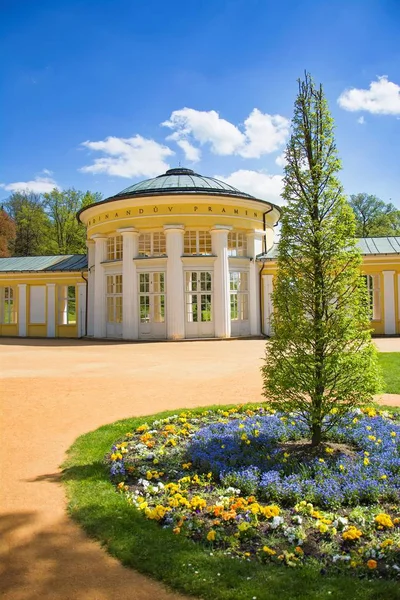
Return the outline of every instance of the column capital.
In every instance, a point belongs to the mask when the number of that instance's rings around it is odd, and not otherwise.
[[[49,287],[54,287],[57,285],[54,283],[47,283],[46,286]]]
[[[116,230],[117,232],[123,236],[125,235],[123,234],[134,234],[139,235],[139,231],[133,227],[127,227],[125,228],[120,228]]]
[[[77,288],[78,287],[83,286],[87,287],[85,286],[88,285],[84,282],[80,282],[76,283]]]
[[[183,224],[171,224],[169,225],[164,225],[163,230],[164,228],[164,233],[166,234],[173,231],[178,231],[184,233],[185,227]]]
[[[17,284],[18,288],[23,288],[25,287],[26,289],[27,285],[27,284]]]
[[[108,236],[103,234],[95,234],[91,236],[91,240],[95,241],[93,242],[98,242],[103,241],[108,239]]]
[[[214,225],[211,229],[211,233],[229,233],[233,228],[232,226],[224,225]]]
[[[86,242],[85,241],[87,247],[90,248],[88,247],[93,247],[95,243],[96,242],[92,239],[87,239]]]

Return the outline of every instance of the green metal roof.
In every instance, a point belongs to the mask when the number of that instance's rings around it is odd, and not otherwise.
[[[254,199],[254,197],[237,189],[226,183],[211,177],[204,177],[187,168],[175,168],[169,170],[164,174],[158,176],[135,184],[119,192],[115,197],[147,194],[151,195],[189,193],[193,194],[208,193],[242,197]]]
[[[400,236],[389,236],[387,237],[375,237],[357,238],[357,245],[360,250],[362,255],[383,255],[400,254]],[[278,245],[276,242],[266,254],[262,254],[257,257],[260,259],[273,260],[277,259],[278,253]]]
[[[79,272],[87,269],[88,264],[86,255],[57,255],[55,256],[12,257],[6,258],[0,258],[0,272]]]

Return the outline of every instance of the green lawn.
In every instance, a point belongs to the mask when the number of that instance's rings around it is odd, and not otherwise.
[[[400,353],[379,353],[379,362],[382,369],[383,378],[385,383],[384,393],[400,394]]]
[[[172,415],[174,410],[149,417],[125,420],[104,426],[77,439],[69,451],[64,467],[64,481],[67,487],[70,515],[93,537],[124,564],[164,582],[176,590],[209,600],[292,600],[400,600],[400,586],[398,582],[374,579],[370,581],[348,576],[331,576],[321,575],[319,568],[308,567],[293,569],[273,565],[267,566],[256,562],[233,559],[219,552],[212,554],[199,544],[172,534],[170,530],[161,528],[158,524],[145,518],[141,513],[128,504],[122,495],[117,494],[110,480],[104,457],[114,442],[142,423]],[[184,412],[202,412],[198,410]]]

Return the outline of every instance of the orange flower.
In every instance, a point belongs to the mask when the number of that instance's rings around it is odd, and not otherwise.
[[[367,563],[368,568],[372,570],[377,568],[377,561],[370,559]]]

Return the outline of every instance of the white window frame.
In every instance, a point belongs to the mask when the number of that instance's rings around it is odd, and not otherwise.
[[[185,319],[187,323],[213,323],[213,272],[206,270],[193,270],[185,270]],[[209,309],[205,308],[204,312],[209,311],[209,318],[203,319],[203,306],[209,306]],[[194,304],[197,308],[197,312],[196,319],[194,319],[193,308]],[[195,283],[195,289],[192,288]],[[195,302],[192,301],[195,296]]]
[[[123,260],[123,239],[122,235],[116,235],[108,237],[107,242],[107,260]]]
[[[370,310],[370,321],[380,321],[382,317],[381,314],[381,296],[380,277],[380,273],[374,273],[370,274],[364,274],[363,276],[365,280],[368,294]]]
[[[123,299],[123,283],[122,274],[106,274],[106,299],[107,321],[109,323],[123,323],[123,309],[122,305]]]
[[[138,243],[138,251],[139,257],[153,257],[166,256],[166,238],[164,232],[144,232],[140,233]]]
[[[161,324],[166,322],[166,271],[153,270],[151,271],[138,272],[139,307],[139,323],[154,323]],[[143,305],[147,307],[147,317],[143,317],[141,309]]]
[[[230,231],[228,234],[228,257],[247,257],[247,235],[245,232],[237,231]]]
[[[15,289],[11,286],[4,286],[1,291],[1,301],[0,313],[1,323],[7,325],[12,325],[17,323],[16,300]]]
[[[184,255],[189,255],[193,256],[200,255],[212,255],[212,243],[211,232],[208,230],[186,230],[184,234]]]
[[[230,317],[231,321],[249,321],[249,273],[245,271],[236,270],[238,271],[230,271],[229,275],[230,287]]]
[[[76,285],[63,285],[59,286],[58,293],[58,321],[59,325],[77,325],[77,300]],[[74,309],[74,317],[70,319],[70,309],[73,305]],[[73,290],[74,294],[70,296],[70,290]]]

